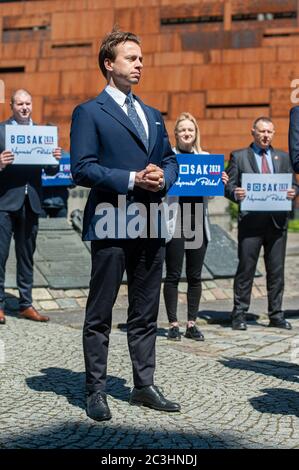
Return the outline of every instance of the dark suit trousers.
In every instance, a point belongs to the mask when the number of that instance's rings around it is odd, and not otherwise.
[[[271,319],[279,319],[283,317],[282,306],[282,302],[284,286],[284,267],[287,235],[287,231],[283,229],[278,229],[274,225],[270,214],[265,216],[259,226],[254,226],[254,219],[251,224],[244,220],[239,223],[238,244],[238,250],[239,262],[234,283],[234,306],[233,317],[243,312],[247,312],[249,308],[253,281],[259,255],[262,245],[264,249],[264,259],[266,271],[267,290],[268,298],[268,314]]]
[[[6,262],[8,257],[11,239],[13,234],[15,242],[15,249],[17,264],[17,286],[19,291],[20,301],[19,300],[20,309],[24,309],[32,305],[33,266],[33,255],[35,250],[38,227],[38,216],[32,211],[27,196],[23,205],[18,211],[12,212],[0,211],[0,308],[4,307],[4,293],[5,271]]]
[[[117,296],[124,272],[126,269],[128,282],[128,298],[129,302],[127,326],[127,334],[129,351],[132,363],[134,385],[138,387],[153,384],[153,378],[155,367],[155,346],[161,282],[164,251],[161,239],[138,239],[134,240],[119,240],[91,241],[92,268],[89,295],[86,310],[86,315],[83,332],[83,342],[86,372],[86,388],[88,392],[105,389],[106,382],[109,335],[111,330],[112,310]]]

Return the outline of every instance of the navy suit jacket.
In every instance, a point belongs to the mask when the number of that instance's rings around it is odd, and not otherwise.
[[[299,173],[299,106],[294,106],[290,111],[289,135],[289,152],[293,168],[296,173]]]
[[[83,230],[83,240],[94,240],[98,238],[94,230],[96,219],[95,213],[96,207],[99,203],[110,203],[115,209],[115,216],[117,213],[118,195],[126,195],[128,203],[139,202],[146,204],[153,202],[160,202],[161,198],[177,178],[178,168],[175,155],[171,148],[161,113],[157,110],[146,105],[137,98],[147,118],[149,129],[149,148],[147,152],[134,126],[126,114],[107,92],[103,91],[96,98],[76,107],[73,113],[71,131],[71,168],[74,181],[77,185],[91,188],[84,215]],[[143,170],[150,162],[164,169],[165,189],[156,193],[138,188],[128,191],[130,172]]]
[[[41,181],[42,167],[33,165],[9,165],[0,172],[0,211],[18,211],[22,206],[25,199],[25,187],[27,184],[28,195],[32,211],[38,214],[41,212],[41,199],[42,183]],[[12,117],[6,121],[0,123],[0,153],[5,149],[5,125],[12,125]],[[51,175],[56,173],[58,169],[58,166],[44,168],[46,173]]]
[[[237,202],[234,197],[234,191],[237,187],[241,187],[241,179],[242,173],[260,173],[256,160],[254,152],[251,146],[250,147],[238,150],[232,152],[229,165],[226,171],[229,176],[229,180],[225,188],[225,196],[234,202]],[[265,214],[270,215],[276,228],[285,229],[287,226],[289,212],[285,211],[274,211],[270,212],[254,211],[243,211],[239,213],[239,223],[248,223],[248,227],[259,227],[263,222]],[[274,173],[293,173],[289,156],[286,152],[271,147],[271,153]],[[295,180],[293,178],[293,185],[296,189],[298,194],[298,187]]]

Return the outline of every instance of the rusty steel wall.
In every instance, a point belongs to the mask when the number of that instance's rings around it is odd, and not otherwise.
[[[34,120],[41,123],[54,122],[59,126],[60,143],[65,149],[69,147],[70,116],[75,105],[98,94],[105,82],[98,69],[97,58],[99,44],[104,35],[116,24],[123,30],[131,30],[141,36],[145,67],[141,83],[135,90],[147,103],[160,109],[164,115],[172,142],[174,121],[180,112],[189,111],[198,118],[202,136],[202,146],[211,152],[224,152],[228,158],[231,150],[245,146],[250,142],[251,123],[259,114],[272,117],[277,129],[274,145],[287,150],[288,113],[291,106],[291,81],[299,77],[299,31],[297,14],[298,0],[219,1],[205,0],[138,0],[46,0],[0,3],[0,78],[5,87],[5,103],[0,103],[0,120],[9,117],[9,96],[14,89],[22,87],[28,89],[34,97]]]

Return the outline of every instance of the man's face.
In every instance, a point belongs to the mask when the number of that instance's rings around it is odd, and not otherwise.
[[[22,123],[27,124],[29,121],[31,117],[32,111],[32,99],[30,95],[25,92],[21,92],[16,94],[14,98],[14,102],[11,105],[12,110],[14,119],[19,123]]]
[[[130,89],[132,85],[138,84],[141,76],[141,70],[143,66],[142,59],[141,49],[139,45],[131,41],[127,41],[116,46],[116,58],[112,61],[108,59],[105,60],[106,69],[110,72],[111,78],[110,85],[115,86],[123,91],[126,91]]]
[[[255,128],[253,128],[251,132],[255,142],[259,147],[263,148],[267,148],[271,143],[273,139],[275,131],[272,123],[264,121],[258,121],[258,122]]]

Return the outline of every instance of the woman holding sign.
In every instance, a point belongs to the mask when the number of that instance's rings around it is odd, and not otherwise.
[[[187,321],[185,337],[191,339],[198,341],[204,341],[204,336],[196,325],[196,320],[202,291],[201,278],[203,263],[210,235],[208,212],[208,198],[200,196],[184,197],[177,198],[176,196],[168,197],[168,203],[177,202],[179,203],[181,217],[174,216],[174,226],[176,223],[176,228],[172,234],[179,232],[179,237],[175,236],[166,244],[166,277],[164,283],[164,298],[169,324],[168,339],[176,341],[182,340],[177,317],[178,285],[181,276],[184,254],[186,258],[186,274],[188,286],[187,293]],[[200,132],[196,119],[189,113],[185,112],[180,114],[176,121],[174,132],[176,141],[176,145],[173,150],[178,154],[208,154],[208,152],[203,151],[200,144]],[[187,248],[186,240],[183,229],[184,209],[186,214],[187,203],[191,212],[190,218],[192,231],[203,231],[202,238],[202,243],[200,247],[193,247]],[[222,176],[223,183],[226,184],[228,180],[227,174],[223,171]],[[199,203],[202,210],[197,211]],[[183,204],[187,202],[185,209]]]

